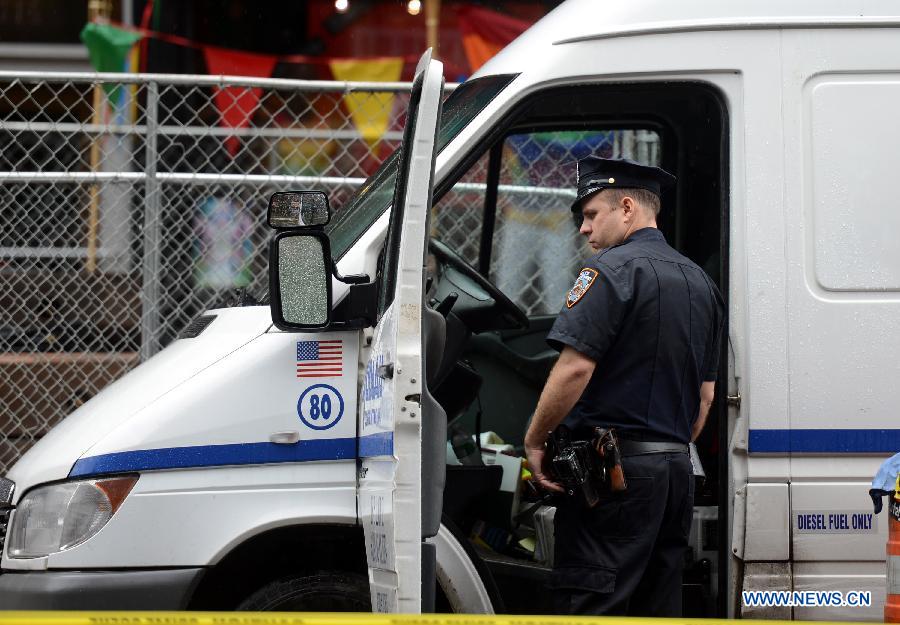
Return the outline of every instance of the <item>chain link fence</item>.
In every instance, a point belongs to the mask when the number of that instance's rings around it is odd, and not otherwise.
[[[409,83],[353,83],[174,75],[0,73],[0,476],[36,439],[105,386],[167,345],[201,312],[217,305],[259,297],[266,291],[269,230],[265,223],[266,202],[273,191],[303,188],[326,189],[336,213],[352,193],[400,143],[408,102]],[[584,251],[570,219],[575,160],[590,153],[629,157],[656,164],[659,138],[651,132],[629,131],[535,134],[508,136],[502,148],[489,277],[530,314],[556,313]],[[489,154],[485,154],[435,206],[432,232],[477,267],[487,187]]]
[[[102,388],[165,346],[200,312],[235,298],[259,297],[266,290],[268,229],[265,223],[266,198],[277,189],[318,188],[326,190],[337,211],[353,191],[399,145],[408,102],[408,83],[352,83],[176,76],[0,73],[0,458],[1,476],[36,439]]]

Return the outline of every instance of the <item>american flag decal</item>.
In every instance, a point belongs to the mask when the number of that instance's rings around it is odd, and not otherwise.
[[[324,341],[305,341],[297,342],[296,359],[296,374],[298,378],[314,378],[337,377],[342,375],[342,340],[326,340]]]

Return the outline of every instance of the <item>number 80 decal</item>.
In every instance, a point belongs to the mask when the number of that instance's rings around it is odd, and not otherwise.
[[[325,384],[317,384],[307,388],[301,395],[297,404],[298,415],[302,422],[309,427],[316,430],[324,430],[332,427],[340,421],[344,411],[344,401],[337,389]]]

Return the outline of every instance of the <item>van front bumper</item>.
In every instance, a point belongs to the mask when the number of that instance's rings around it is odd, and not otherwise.
[[[7,610],[184,610],[192,592],[201,579],[204,569],[200,568],[157,570],[16,572],[4,571],[0,577],[0,609]]]

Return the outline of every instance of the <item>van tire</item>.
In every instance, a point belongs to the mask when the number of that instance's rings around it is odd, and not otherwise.
[[[366,576],[351,572],[331,571],[296,577],[284,578],[265,585],[238,605],[237,610],[244,611],[362,612],[371,612],[371,605],[368,580]]]

